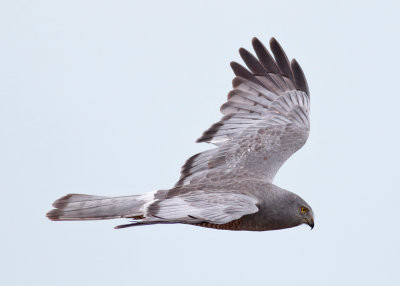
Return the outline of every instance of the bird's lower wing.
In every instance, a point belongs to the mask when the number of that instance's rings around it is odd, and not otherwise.
[[[161,200],[149,206],[146,216],[151,220],[157,220],[157,222],[188,223],[193,224],[205,222],[215,224],[224,224],[240,218],[245,215],[251,214],[258,211],[257,205],[258,201],[256,198],[243,194],[215,191],[200,191],[190,192]]]

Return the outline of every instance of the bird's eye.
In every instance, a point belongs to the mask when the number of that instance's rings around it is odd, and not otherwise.
[[[304,207],[301,207],[300,210],[301,213],[304,214],[308,211],[308,209]]]

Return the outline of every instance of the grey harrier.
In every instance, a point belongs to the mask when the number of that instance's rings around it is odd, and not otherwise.
[[[179,223],[219,229],[262,231],[294,227],[304,223],[314,228],[314,216],[311,208],[300,196],[271,184],[274,177],[281,166],[290,156],[304,145],[309,135],[309,107],[310,99],[308,86],[303,72],[296,60],[289,61],[281,46],[273,37],[269,42],[274,58],[258,39],[254,38],[252,42],[257,58],[242,47],[239,52],[248,69],[233,61],[231,66],[236,76],[233,80],[233,89],[229,92],[227,102],[221,106],[222,119],[210,127],[197,141],[216,144],[216,148],[197,154],[188,159],[182,168],[180,179],[172,189],[156,191],[139,195],[111,197],[76,194],[69,194],[55,201],[53,205],[54,209],[46,214],[49,219],[59,221],[92,220],[123,218],[133,219],[131,223],[115,227],[118,228],[155,224],[172,224]]]

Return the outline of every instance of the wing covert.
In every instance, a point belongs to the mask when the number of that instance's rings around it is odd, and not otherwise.
[[[253,38],[252,44],[257,57],[242,47],[239,52],[248,69],[235,62],[230,63],[235,75],[232,83],[233,89],[228,94],[227,102],[221,106],[222,119],[208,128],[197,141],[216,144],[217,148],[200,153],[188,159],[181,171],[181,176],[176,186],[180,186],[205,177],[236,175],[240,172],[246,172],[251,176],[271,182],[281,165],[295,152],[304,145],[308,137],[309,129],[309,111],[310,101],[308,84],[300,66],[294,58],[290,63],[281,45],[273,38],[269,41],[273,57],[257,38]]]
[[[197,223],[206,222],[216,224],[224,224],[242,217],[242,216],[254,213],[258,211],[257,203],[257,199],[244,194],[218,191],[211,191],[202,191],[190,192],[161,200],[148,207],[148,213],[158,219],[163,219],[176,222],[185,223]]]

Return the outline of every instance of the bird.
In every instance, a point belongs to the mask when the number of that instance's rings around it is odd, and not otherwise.
[[[314,212],[306,201],[296,194],[273,184],[273,179],[283,163],[306,143],[310,129],[310,92],[303,70],[295,59],[290,61],[281,46],[275,38],[269,39],[271,53],[258,38],[252,38],[252,44],[255,55],[243,48],[239,48],[239,53],[247,68],[235,61],[230,64],[235,76],[232,82],[233,89],[228,93],[227,101],[219,108],[224,117],[204,132],[196,142],[211,143],[214,147],[189,158],[182,167],[180,177],[173,188],[134,195],[114,197],[79,194],[68,194],[53,202],[53,209],[47,213],[47,218],[54,221],[71,221],[128,218],[130,222],[114,227],[121,228],[159,224],[183,224],[223,230],[242,231],[263,231],[276,230],[294,227],[304,224],[314,227]]]

